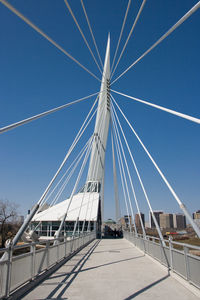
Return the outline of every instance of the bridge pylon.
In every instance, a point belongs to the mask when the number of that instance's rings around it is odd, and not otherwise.
[[[110,33],[108,36],[106,51],[104,66],[102,77],[101,86],[99,96],[97,112],[95,125],[94,132],[94,137],[93,141],[91,154],[86,185],[86,189],[88,192],[93,191],[101,193],[101,213],[103,217],[103,213],[104,183],[105,161],[105,156],[107,141],[108,133],[110,122]]]

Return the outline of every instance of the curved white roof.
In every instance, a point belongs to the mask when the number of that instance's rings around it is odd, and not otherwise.
[[[68,212],[68,216],[66,218],[67,221],[75,221],[77,218],[79,216],[79,220],[82,221],[86,219],[86,221],[95,221],[97,220],[99,201],[99,197],[100,197],[99,193],[95,192],[92,192],[88,193],[79,193],[73,196],[73,198]],[[70,198],[65,200],[35,215],[32,221],[61,221],[68,208]],[[80,216],[79,214],[79,210],[80,212]]]

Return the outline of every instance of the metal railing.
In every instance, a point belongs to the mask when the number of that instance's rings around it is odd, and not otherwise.
[[[192,250],[196,250],[200,252],[200,247],[178,242],[172,241],[171,239],[165,240],[166,246],[163,246],[158,238],[149,236],[144,237],[140,234],[137,238],[134,233],[127,232],[123,231],[124,237],[145,253],[146,253],[155,259],[168,268],[168,269],[184,278],[185,279],[196,287],[200,289],[200,257],[191,253]],[[175,249],[178,247],[184,250]]]
[[[55,239],[51,241],[45,241],[38,243],[30,243],[2,249],[0,249],[0,257],[3,253],[7,253],[7,259],[0,261],[0,298],[7,297],[14,291],[27,282],[29,282],[48,269],[52,267],[63,259],[69,257],[75,252],[80,249],[85,245],[86,245],[97,237],[95,232],[91,232],[89,233],[85,233],[79,236],[69,240],[65,237],[61,239]],[[23,248],[26,253],[20,254],[17,255],[17,252],[23,251]],[[54,241],[58,241],[55,245]]]

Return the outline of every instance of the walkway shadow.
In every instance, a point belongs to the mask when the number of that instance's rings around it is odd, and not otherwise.
[[[90,249],[79,261],[73,268],[65,277],[59,284],[57,284],[56,288],[53,290],[51,292],[45,299],[47,300],[52,299],[67,299],[62,297],[65,292],[75,279],[82,268],[93,252],[96,248],[100,242],[100,240],[98,240]],[[62,291],[55,297],[54,296],[58,291],[61,287],[63,287]],[[64,275],[60,275],[58,276],[52,276],[48,279],[54,279],[54,278],[63,276]],[[67,282],[67,279],[72,275],[73,275],[71,279]],[[79,266],[79,269],[75,272],[74,272],[78,266]],[[63,286],[64,284],[64,288]],[[53,297],[55,298],[52,298]]]
[[[95,250],[98,245],[100,241],[96,241],[91,247],[89,242],[87,246],[90,246],[90,249],[84,248],[77,250],[77,253],[73,253],[59,262],[36,278],[28,283],[26,284],[28,285],[23,286],[11,295],[8,299],[9,300],[15,300],[22,299],[26,296],[27,296],[35,289],[40,285],[41,285],[47,280],[52,278],[52,274],[58,271],[64,264],[73,260],[74,260],[74,264],[66,265],[74,268],[71,270],[75,270],[77,268],[81,261],[83,261],[86,256],[88,259],[88,254],[90,254],[90,252]],[[75,260],[73,256],[79,254],[79,250],[86,250],[86,253],[81,256],[83,257],[79,259],[77,263]],[[46,299],[50,300],[55,299],[65,300],[69,298],[63,297],[65,298],[59,297],[59,298],[49,296],[51,297],[43,298],[40,300],[42,300]],[[62,273],[67,277],[71,276],[71,271],[69,272]],[[56,283],[57,286],[60,283]],[[41,299],[37,297],[37,300]]]
[[[95,269],[106,266],[119,263],[132,260],[135,259],[141,258],[145,256],[146,255],[141,255],[139,256],[138,256],[126,259],[115,261],[114,261],[110,263],[103,264],[88,268],[86,268],[82,270],[82,268],[77,270],[78,271],[72,272],[71,270],[70,275],[75,274],[76,274],[77,277],[78,273],[79,273],[92,270]],[[63,276],[63,274],[60,275],[54,276],[53,276],[49,279],[53,279],[58,278]],[[85,260],[84,264],[86,262]]]
[[[150,284],[145,287],[134,293],[128,297],[122,300],[130,300],[136,297],[149,289],[163,281],[169,277],[170,276],[169,274],[165,276]]]
[[[96,251],[92,254],[102,253],[106,253],[107,251],[107,253],[115,251],[121,251],[129,249],[132,249],[134,247],[128,247],[126,248],[120,248],[112,250],[98,251]]]
[[[146,255],[142,255],[138,256],[126,259],[116,261],[109,263],[104,264],[95,266],[93,267],[87,268],[83,270],[78,271],[80,272],[83,272],[91,270],[102,267],[110,265],[119,263],[132,260],[135,259],[137,259],[145,256]]]

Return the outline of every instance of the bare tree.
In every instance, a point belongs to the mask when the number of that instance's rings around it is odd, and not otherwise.
[[[0,200],[0,231],[1,243],[1,247],[5,247],[5,243],[7,239],[7,238],[12,237],[13,232],[14,234],[15,232],[15,226],[17,218],[17,205],[7,200]],[[9,231],[11,234],[9,235],[8,236]]]

